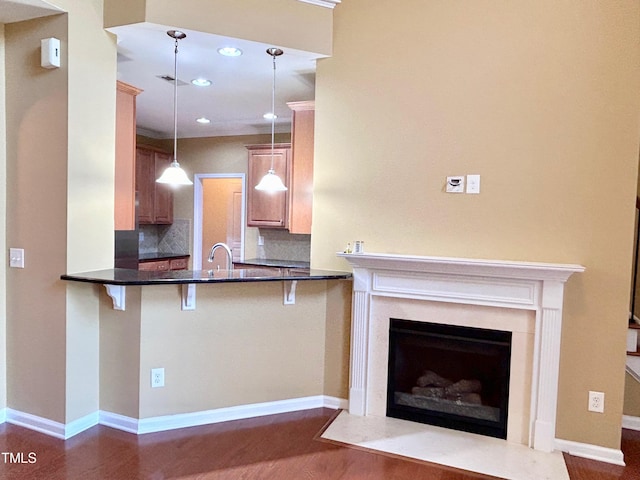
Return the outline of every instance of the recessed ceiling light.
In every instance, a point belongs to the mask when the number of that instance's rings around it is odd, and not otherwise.
[[[209,124],[211,122],[210,119],[209,119],[205,117],[199,117],[201,118],[197,118],[196,121],[197,122],[201,124]]]
[[[278,118],[276,114],[269,112],[270,113],[265,113],[263,116],[264,119],[269,120],[273,120]]]
[[[222,47],[217,50],[220,55],[231,57],[236,57],[242,55],[243,51],[238,48],[234,47]]]
[[[196,78],[191,81],[192,84],[196,86],[205,87],[205,86],[209,86],[213,83],[209,80],[204,78]]]

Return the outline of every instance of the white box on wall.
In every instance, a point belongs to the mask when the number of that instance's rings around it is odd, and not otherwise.
[[[56,68],[60,67],[60,40],[54,37],[49,38],[41,40],[41,67],[49,69]]]

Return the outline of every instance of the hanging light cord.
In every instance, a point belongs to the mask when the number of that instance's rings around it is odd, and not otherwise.
[[[177,127],[178,123],[177,108],[178,83],[177,68],[178,46],[178,38],[176,35],[175,40],[174,65],[174,140],[173,163],[177,163]]]
[[[272,101],[271,112],[272,116],[271,135],[271,166],[270,170],[274,172],[274,152],[275,144],[274,146],[275,138],[275,103],[276,81],[276,58],[277,52],[275,49],[271,49],[271,53],[273,61],[273,71],[272,94]]]

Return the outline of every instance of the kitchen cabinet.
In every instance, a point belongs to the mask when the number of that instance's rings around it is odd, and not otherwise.
[[[280,228],[286,229],[288,225],[289,203],[289,190],[282,192],[269,192],[259,191],[254,188],[271,167],[272,151],[271,144],[247,146],[248,152],[248,177],[247,200],[247,227]],[[273,151],[273,165],[276,173],[283,181],[288,188],[290,182],[291,144],[275,144]]]
[[[188,256],[183,257],[166,259],[162,259],[147,261],[140,261],[138,265],[138,270],[145,271],[167,271],[186,270],[188,266]]]
[[[144,146],[139,146],[136,150],[136,189],[138,193],[138,224],[171,224],[173,220],[173,193],[169,185],[156,183],[156,180],[169,165],[172,160],[172,155],[156,148]]]
[[[115,189],[114,217],[115,231],[135,230],[136,226],[135,217],[135,168],[136,146],[136,96],[143,91],[122,81],[117,81],[116,88],[116,135],[115,158],[115,179],[114,183]]]
[[[289,232],[295,234],[311,234],[313,190],[314,135],[315,111],[315,101],[303,101],[287,103],[289,107],[293,112],[292,128],[291,173],[289,199]]]

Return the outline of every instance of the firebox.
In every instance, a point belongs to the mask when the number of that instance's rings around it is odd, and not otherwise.
[[[507,435],[508,400],[511,346],[511,332],[390,318],[387,399],[387,416],[505,439]]]

